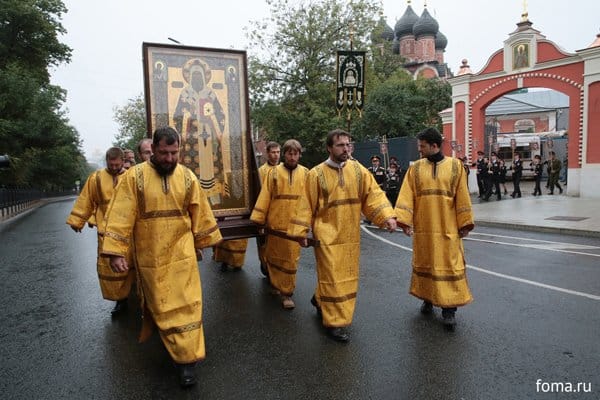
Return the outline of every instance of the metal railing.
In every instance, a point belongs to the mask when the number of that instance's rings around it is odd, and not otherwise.
[[[42,199],[46,198],[63,196],[76,195],[75,191],[46,191],[30,188],[6,187],[0,187],[0,219],[6,219],[18,214],[30,208]]]

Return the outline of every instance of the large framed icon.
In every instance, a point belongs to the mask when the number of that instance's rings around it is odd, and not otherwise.
[[[215,216],[221,221],[230,217],[244,218],[249,216],[257,196],[258,181],[250,129],[247,82],[247,60],[245,51],[216,49],[149,43],[143,43],[143,55],[145,86],[145,96],[149,137],[158,127],[171,126],[181,134],[181,147],[180,162],[196,174],[208,198]]]

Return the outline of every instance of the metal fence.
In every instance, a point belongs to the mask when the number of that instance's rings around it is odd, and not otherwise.
[[[76,193],[72,191],[45,191],[37,189],[29,188],[0,187],[0,219],[8,218],[18,214],[30,208],[42,199],[46,198],[64,196],[75,195]]]

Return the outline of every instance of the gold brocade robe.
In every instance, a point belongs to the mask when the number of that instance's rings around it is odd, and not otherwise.
[[[233,240],[229,240],[223,241],[214,247],[213,259],[217,262],[225,263],[231,267],[239,269],[243,267],[245,261],[245,257],[248,241],[248,239],[237,239]]]
[[[309,171],[305,185],[305,194],[298,203],[296,216],[292,220],[287,234],[294,237],[306,237],[311,228],[315,239],[320,240],[320,245],[314,249],[316,257],[318,281],[315,296],[321,307],[324,327],[342,327],[350,325],[352,321],[358,287],[360,247],[360,227],[361,211],[370,220],[382,227],[388,219],[393,217],[393,210],[385,194],[378,185],[370,172],[355,160],[348,160],[340,170],[323,162]]]
[[[100,257],[104,236],[104,217],[108,206],[117,185],[123,178],[124,172],[115,176],[111,175],[105,168],[94,172],[89,176],[67,219],[66,223],[74,228],[82,229],[88,221],[92,224],[97,226],[98,247],[97,270],[101,290],[103,298],[109,300],[122,300],[127,298],[131,290],[132,284],[135,279],[135,269],[122,273],[113,272],[109,264],[109,259],[105,257]],[[132,251],[127,256],[128,262],[132,262]]]
[[[259,258],[261,265],[266,267],[267,263],[265,252],[266,250],[266,239],[262,236],[258,236],[257,239],[258,252]],[[276,168],[279,163],[276,165],[272,165],[267,162],[258,168],[259,176],[261,185],[261,189],[268,174],[272,169]]]
[[[425,159],[417,160],[408,170],[395,206],[395,211],[398,223],[413,227],[413,268],[410,293],[437,306],[450,308],[465,305],[473,300],[469,289],[465,273],[465,262],[463,244],[458,231],[462,228],[472,229],[474,225],[466,174],[460,160],[446,157],[436,164],[436,173],[434,177],[434,163]]]
[[[189,363],[205,358],[205,352],[202,315],[202,292],[196,250],[214,245],[221,240],[221,235],[204,191],[200,187],[197,177],[186,167],[178,165],[170,176],[161,177],[150,162],[145,162],[130,169],[118,188],[107,212],[103,255],[125,255],[132,244],[129,238],[133,237],[137,251],[135,255],[145,317],[141,337],[143,341],[152,319],[158,328],[162,340],[174,361],[178,363]]]
[[[260,166],[258,169],[261,186],[263,185],[266,178],[271,170],[275,168],[281,164],[273,165],[272,165],[267,162]]]
[[[292,210],[295,210],[299,199],[304,193],[304,186],[308,172],[307,168],[299,165],[293,170],[289,170],[281,163],[279,166],[272,168],[263,182],[262,187],[250,219],[260,225],[266,225],[268,231],[278,231],[285,234],[293,216]],[[277,289],[284,295],[291,296],[295,290],[297,266],[300,255],[300,245],[296,242],[271,234],[267,231],[265,255],[271,285]]]

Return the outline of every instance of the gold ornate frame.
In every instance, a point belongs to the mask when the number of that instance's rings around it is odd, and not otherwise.
[[[216,49],[148,43],[143,43],[143,55],[147,122],[149,138],[158,127],[171,126],[181,134],[181,149],[180,162],[195,173],[208,197],[215,216],[221,219],[228,217],[246,217],[250,214],[257,195],[256,165],[253,154],[250,130],[247,82],[247,60],[245,51]]]

